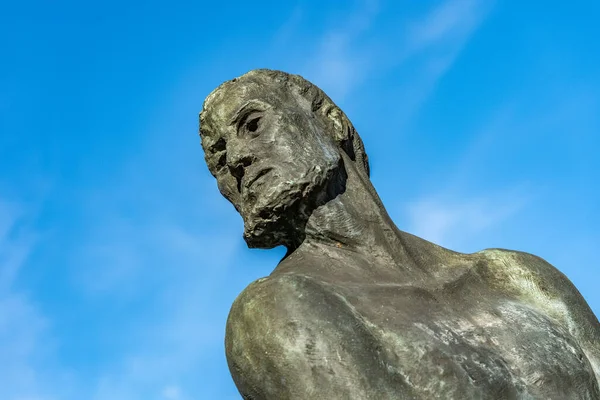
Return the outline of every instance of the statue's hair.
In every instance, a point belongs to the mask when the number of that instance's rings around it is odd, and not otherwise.
[[[326,130],[334,133],[333,138],[336,143],[350,158],[361,166],[367,176],[371,175],[367,155],[362,141],[356,130],[344,112],[319,88],[299,75],[291,74],[280,71],[265,69],[256,69],[222,84],[207,96],[200,114],[200,128],[201,134],[211,136],[210,133],[215,131],[211,120],[208,116],[207,110],[210,104],[220,92],[234,84],[249,81],[259,86],[265,81],[278,84],[282,89],[286,88],[294,91],[310,103],[312,111],[327,125],[334,125],[332,130]]]

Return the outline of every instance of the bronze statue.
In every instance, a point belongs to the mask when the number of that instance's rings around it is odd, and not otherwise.
[[[580,293],[563,274],[539,257],[518,251],[490,249],[471,254],[454,252],[400,230],[391,221],[369,178],[369,163],[361,140],[347,116],[320,89],[299,76],[271,70],[255,70],[221,85],[207,97],[200,115],[200,134],[208,168],[217,180],[219,189],[244,219],[244,237],[249,247],[270,248],[283,244],[289,250],[271,274],[252,283],[238,296],[231,309],[226,328],[226,353],[231,374],[244,399],[260,400],[357,399],[600,399],[600,324]]]

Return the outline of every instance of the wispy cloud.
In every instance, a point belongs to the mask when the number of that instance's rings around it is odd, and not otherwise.
[[[316,82],[323,86],[328,93],[334,98],[341,101],[362,78],[363,71],[367,68],[367,59],[358,57],[350,51],[351,47],[351,41],[347,36],[342,33],[331,33],[324,38],[320,44],[320,49],[312,63],[307,69],[306,75]]]
[[[435,85],[438,79],[443,76],[452,65],[470,38],[483,21],[491,8],[491,3],[486,0],[451,0],[443,3],[429,12],[426,16],[411,23],[408,28],[407,39],[407,57],[421,56],[425,52],[424,67],[424,86],[423,95],[426,96]]]
[[[335,100],[340,101],[356,86],[360,84],[376,57],[375,49],[366,46],[360,42],[361,36],[370,29],[379,10],[378,2],[373,0],[364,0],[351,14],[344,19],[336,21],[336,26],[326,30],[317,44],[316,53],[309,55],[309,62],[303,68],[302,73],[317,84],[322,86]]]
[[[499,225],[507,219],[517,214],[528,203],[528,196],[519,190],[508,190],[501,192],[475,197],[464,196],[452,199],[437,195],[423,197],[407,205],[406,210],[409,231],[428,240],[446,247],[456,249],[474,242],[475,238],[490,229]]]
[[[176,385],[172,385],[164,388],[162,392],[163,397],[167,400],[178,400],[182,399],[181,389],[177,386]]]
[[[296,5],[286,20],[276,29],[269,47],[269,52],[275,52],[280,49],[285,48],[286,43],[291,40],[302,22],[304,15],[304,10],[301,5]]]
[[[16,204],[0,200],[0,266],[0,293],[5,293],[11,290],[18,273],[29,253],[32,243],[32,239],[31,235],[24,234],[17,226],[18,222],[22,216],[23,210]]]
[[[474,246],[492,247],[493,243],[478,240],[494,231],[511,218],[515,216],[533,201],[534,195],[527,182],[514,182],[509,188],[497,189],[483,188],[474,182],[473,172],[482,170],[488,159],[498,151],[496,144],[499,138],[503,137],[514,111],[514,104],[508,103],[497,109],[482,127],[478,128],[449,165],[440,165],[440,179],[431,182],[436,186],[431,186],[421,195],[403,206],[403,215],[407,217],[408,224],[407,230],[430,241],[458,251],[473,251],[482,250]]]
[[[402,83],[403,87],[398,93],[397,106],[398,114],[396,118],[402,123],[408,121],[431,95],[434,91],[442,77],[447,73],[463,51],[465,47],[492,9],[493,4],[492,0],[448,0],[431,9],[426,15],[416,18],[410,22],[404,31],[403,46],[398,52],[399,56],[392,63],[395,68],[400,68],[406,63],[416,63],[417,67],[413,71]]]
[[[301,49],[300,54],[290,57],[298,62],[291,68],[300,73],[324,89],[335,101],[342,102],[373,73],[381,76],[390,71],[396,71],[402,76],[401,68],[407,63],[416,63],[420,65],[410,73],[401,92],[407,94],[406,99],[401,96],[399,107],[406,114],[412,114],[430,94],[439,80],[453,64],[470,38],[481,24],[492,7],[492,0],[450,0],[442,2],[425,13],[408,19],[403,15],[396,25],[385,29],[378,29],[378,18],[387,11],[378,1],[365,0],[359,3],[353,11],[345,15],[338,15],[329,26],[324,27],[320,36],[310,40],[315,42],[314,48]],[[301,10],[297,9],[275,37],[275,43],[292,42],[294,29],[301,17]]]
[[[408,46],[409,53],[414,53],[435,47],[446,46],[451,46],[448,50],[452,53],[456,52],[465,42],[480,24],[483,20],[491,5],[489,1],[481,0],[452,0],[443,2],[423,17],[412,22],[408,28]]]
[[[26,291],[17,287],[16,281],[35,243],[35,236],[22,220],[26,215],[25,209],[18,204],[0,199],[0,358],[0,373],[2,383],[0,387],[0,397],[9,400],[23,400],[27,399],[50,400],[65,387],[56,390],[50,384],[60,382],[60,371],[51,372],[41,367],[52,353],[54,343],[49,332],[50,322],[39,310]]]
[[[143,151],[128,158],[117,175],[108,183],[81,194],[79,200],[85,210],[81,218],[87,229],[78,239],[76,249],[69,261],[71,283],[80,301],[89,307],[103,311],[99,316],[82,315],[83,320],[101,330],[119,331],[113,341],[117,345],[103,348],[101,365],[93,376],[78,375],[78,380],[88,386],[80,391],[80,398],[97,400],[142,398],[152,400],[191,400],[198,397],[221,398],[235,388],[207,387],[212,373],[216,385],[227,378],[223,342],[226,317],[233,299],[246,284],[244,276],[234,276],[232,272],[233,260],[238,258],[242,243],[239,219],[232,207],[220,197],[215,183],[208,173],[201,175],[197,169],[202,157],[200,145],[190,150],[189,139],[186,135],[180,144],[171,137],[168,146],[185,146],[184,150],[164,152],[165,143],[159,140],[148,141]],[[90,337],[87,342],[104,346],[104,338]]]
[[[496,107],[482,125],[469,134],[463,148],[448,165],[440,165],[439,178],[431,182],[425,193],[403,207],[403,213],[408,219],[408,230],[427,239],[452,248],[468,248],[474,250],[473,243],[482,243],[479,239],[500,229],[501,225],[517,215],[526,207],[542,209],[550,207],[548,199],[555,198],[568,191],[569,182],[561,184],[559,179],[537,180],[535,184],[530,183],[536,169],[560,170],[564,168],[585,168],[585,164],[578,165],[579,158],[567,162],[569,152],[583,152],[586,145],[591,148],[597,120],[589,111],[598,103],[597,97],[590,94],[587,88],[575,87],[560,91],[548,84],[536,93],[518,93]],[[495,175],[504,168],[521,171],[519,175],[505,175],[513,178],[509,189],[493,189],[493,179],[486,178],[488,174]],[[531,102],[532,96],[541,98],[540,102]],[[583,205],[588,204],[588,199],[582,198],[579,202]],[[554,210],[555,215],[562,215],[564,210]],[[495,244],[489,242],[483,246],[489,247]]]
[[[80,232],[64,256],[65,267],[57,278],[61,284],[70,285],[72,300],[80,311],[76,316],[79,324],[110,333],[101,338],[95,333],[85,336],[85,346],[91,354],[94,372],[74,370],[56,350],[61,349],[67,354],[71,351],[69,342],[57,342],[53,334],[54,315],[45,315],[26,289],[18,286],[18,279],[38,238],[28,222],[30,212],[19,204],[0,200],[0,345],[0,398],[10,400],[113,400],[142,398],[152,400],[191,400],[205,395],[209,398],[225,398],[236,390],[233,386],[217,387],[218,382],[227,382],[223,343],[225,320],[232,300],[247,283],[247,277],[231,276],[231,267],[242,243],[240,225],[228,225],[227,218],[219,218],[221,211],[234,220],[233,208],[224,201],[216,202],[203,192],[204,185],[218,197],[214,180],[204,180],[194,171],[183,174],[170,168],[168,175],[182,180],[181,188],[192,187],[185,201],[165,189],[169,184],[146,172],[159,151],[159,146],[152,147],[133,157],[121,173],[107,185],[96,187],[94,191],[82,193],[79,202],[84,231]],[[124,215],[120,211],[132,205],[137,212]],[[215,387],[205,387],[214,375]],[[107,336],[117,346],[106,345]],[[144,218],[135,218],[140,210]],[[181,165],[168,161],[164,165]]]
[[[235,235],[219,238],[189,231],[176,224],[165,224],[155,221],[148,224],[131,224],[119,231],[111,223],[112,235],[102,246],[106,258],[94,259],[95,249],[90,253],[82,253],[79,258],[95,260],[88,267],[87,273],[79,276],[83,285],[83,296],[91,295],[98,301],[110,302],[109,298],[148,298],[152,303],[139,309],[138,322],[119,331],[135,344],[125,352],[112,354],[110,365],[98,380],[93,398],[98,400],[145,397],[183,400],[187,399],[185,383],[174,383],[189,376],[190,371],[197,370],[201,365],[214,362],[212,358],[218,349],[221,354],[226,310],[214,307],[213,300],[220,295],[216,290],[225,286],[239,239]],[[118,270],[129,267],[120,262],[133,259],[134,263],[124,274]],[[102,281],[101,291],[96,281]],[[97,239],[92,235],[91,243]]]

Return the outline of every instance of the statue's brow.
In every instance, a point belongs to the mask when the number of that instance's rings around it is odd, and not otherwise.
[[[234,114],[233,118],[229,121],[229,125],[234,125],[238,123],[240,119],[245,113],[251,109],[256,109],[263,110],[267,108],[267,104],[259,100],[254,99],[247,102],[242,105]]]

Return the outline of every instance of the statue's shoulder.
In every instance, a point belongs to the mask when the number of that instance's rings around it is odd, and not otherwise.
[[[507,283],[515,285],[530,285],[525,281],[531,281],[537,285],[547,286],[543,284],[551,283],[556,284],[563,283],[569,279],[556,268],[542,258],[526,252],[497,248],[493,248],[483,250],[475,254],[482,261],[488,265],[491,272],[495,273]],[[539,288],[543,291],[550,288]]]
[[[277,311],[271,307],[282,307],[287,304],[293,304],[302,299],[309,294],[322,293],[327,290],[324,283],[320,282],[317,278],[301,274],[292,273],[274,275],[258,279],[245,288],[235,300],[232,307],[231,313],[241,312],[246,313],[251,312],[272,313]]]
[[[297,274],[277,274],[255,281],[246,288],[234,302],[227,321],[225,344],[227,359],[233,379],[244,398],[269,399],[297,398],[302,399],[316,398],[317,394],[324,396],[319,398],[367,398],[369,382],[349,382],[344,379],[334,379],[341,376],[358,376],[361,363],[375,371],[377,366],[372,364],[370,335],[357,319],[343,299],[326,283],[314,277]],[[358,364],[344,362],[352,357],[360,360]],[[361,344],[362,338],[366,338],[366,345]],[[355,343],[352,350],[348,343]],[[364,352],[364,360],[360,358]]]
[[[315,316],[320,313],[322,306],[331,296],[330,290],[317,279],[309,276],[297,274],[280,274],[258,279],[245,288],[235,300],[231,308],[228,319],[226,336],[231,337],[247,337],[247,332],[256,331],[255,339],[263,340],[285,342],[288,338],[284,336],[278,336],[277,332],[287,331],[298,324],[303,325],[311,324]]]
[[[494,248],[481,251],[476,254],[486,267],[486,272],[496,285],[505,286],[507,290],[520,292],[532,299],[547,303],[553,299],[579,297],[581,296],[570,280],[559,270],[541,257],[521,251]]]
[[[573,283],[559,270],[542,258],[528,253],[503,249],[486,249],[476,254],[485,266],[485,272],[491,285],[507,291],[514,295],[523,302],[539,310],[562,324],[580,343],[585,350],[594,368],[596,374],[600,377],[600,323],[588,304]]]

